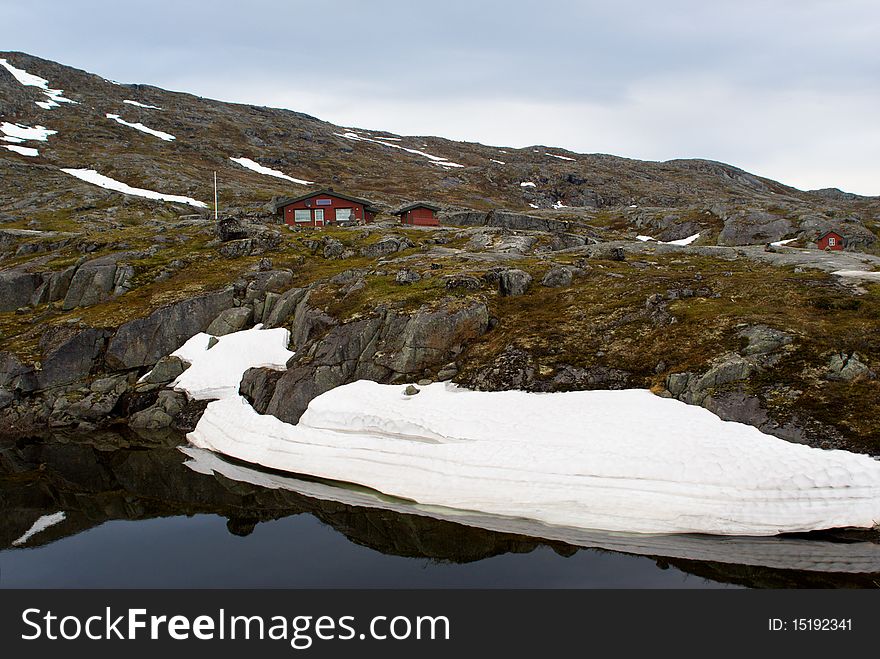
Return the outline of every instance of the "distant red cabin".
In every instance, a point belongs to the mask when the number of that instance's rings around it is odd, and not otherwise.
[[[275,212],[281,216],[286,224],[293,226],[322,227],[328,225],[339,225],[362,224],[372,222],[378,210],[369,201],[338,192],[330,188],[291,198],[282,198],[275,203]]]
[[[439,226],[439,221],[437,214],[441,208],[431,204],[420,202],[409,205],[397,210],[393,214],[399,216],[402,224],[421,226]]]
[[[820,236],[817,242],[817,245],[820,250],[844,250],[844,238],[836,232],[831,231]]]

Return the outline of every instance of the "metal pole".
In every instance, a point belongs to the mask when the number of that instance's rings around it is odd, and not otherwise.
[[[218,203],[217,180],[217,174],[214,170],[214,196],[215,216],[215,220],[218,220]]]

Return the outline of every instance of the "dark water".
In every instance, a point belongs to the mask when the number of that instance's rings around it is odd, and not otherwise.
[[[837,587],[880,587],[880,548],[876,536],[843,534],[762,540],[675,536],[660,540],[591,534],[550,541],[518,532],[490,530],[426,516],[399,503],[389,506],[358,494],[352,506],[350,492],[336,487],[291,481],[297,490],[259,485],[264,477],[281,478],[237,466],[201,474],[185,464],[191,460],[173,445],[183,440],[175,437],[145,449],[143,441],[107,433],[90,437],[67,437],[0,443],[0,587],[475,587],[612,588]],[[38,518],[63,511],[65,519],[19,542]]]

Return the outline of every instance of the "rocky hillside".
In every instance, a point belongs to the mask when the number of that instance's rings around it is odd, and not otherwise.
[[[401,383],[436,378],[482,389],[556,390],[645,386],[793,441],[880,454],[880,287],[876,275],[840,276],[832,272],[877,270],[878,200],[827,190],[805,193],[715,162],[692,160],[652,163],[538,147],[510,149],[338,127],[295,112],[223,103],[138,85],[123,85],[20,53],[0,53],[0,262],[0,433],[22,435],[65,426],[85,430],[116,424],[154,430],[191,427],[202,408],[167,386],[188,365],[166,356],[199,330],[220,335],[259,323],[290,329],[293,357],[285,373],[255,369],[246,374],[241,389],[259,410],[295,422],[313,396],[358,378]],[[265,207],[274,196],[303,192],[306,182],[328,184],[371,199],[387,210],[407,199],[427,199],[442,203],[444,227],[403,229],[385,214],[369,227],[288,230]],[[847,237],[848,252],[823,253],[807,247],[821,231],[833,228]],[[224,219],[217,224],[208,210],[214,170],[219,174]],[[141,188],[125,194],[100,187],[89,180]],[[770,241],[790,241],[784,246],[764,248]]]
[[[825,229],[838,228],[858,249],[874,248],[880,215],[880,200],[828,190],[804,192],[721,163],[702,160],[646,162],[599,154],[578,154],[543,145],[516,149],[336,126],[298,112],[220,102],[142,85],[120,85],[95,75],[21,53],[0,53],[0,119],[8,125],[41,126],[52,132],[44,141],[29,139],[0,147],[0,220],[18,228],[63,229],[82,222],[109,223],[192,212],[113,194],[59,170],[90,169],[131,186],[212,203],[212,173],[217,170],[221,188],[221,206],[227,210],[260,208],[274,196],[302,193],[305,182],[331,186],[368,197],[387,210],[406,200],[429,199],[453,209],[540,211],[552,217],[574,218],[626,232],[647,233],[661,240],[675,240],[701,232],[700,243],[755,244],[801,236],[809,241]],[[254,171],[231,159],[244,158],[290,177],[282,179]]]

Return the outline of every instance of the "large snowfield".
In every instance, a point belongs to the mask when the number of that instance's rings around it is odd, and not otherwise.
[[[412,397],[404,395],[404,386],[361,381],[339,387],[314,399],[296,426],[256,412],[229,384],[215,384],[194,370],[192,386],[183,382],[187,370],[175,386],[198,398],[222,396],[210,405],[189,438],[193,445],[258,465],[287,472],[353,483],[420,504],[535,521],[548,525],[619,532],[763,535],[837,527],[871,527],[880,522],[880,461],[843,451],[826,451],[786,442],[746,425],[723,421],[706,409],[655,396],[646,390],[569,392],[550,394],[470,391],[445,383],[431,384]],[[266,363],[265,347],[278,339],[257,328],[234,348],[243,354],[253,349],[255,362]],[[218,345],[195,358],[193,369],[204,360],[224,362]],[[230,374],[240,376],[249,360],[242,357]],[[233,349],[233,334],[222,338]],[[283,354],[279,354],[274,367],[281,368]]]

